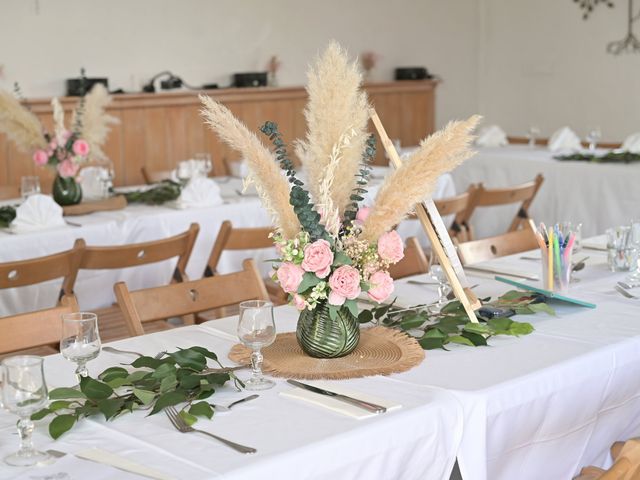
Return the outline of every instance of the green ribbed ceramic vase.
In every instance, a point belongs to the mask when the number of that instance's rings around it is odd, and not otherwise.
[[[296,333],[298,343],[307,355],[317,358],[336,358],[344,356],[352,352],[358,344],[360,338],[359,323],[356,317],[352,315],[346,307],[341,308],[333,321],[330,317],[327,303],[318,306],[313,310],[305,310],[300,313]]]
[[[55,202],[62,206],[75,205],[80,203],[82,199],[82,190],[81,185],[77,183],[73,177],[62,177],[58,174],[54,180],[52,191],[52,194]]]

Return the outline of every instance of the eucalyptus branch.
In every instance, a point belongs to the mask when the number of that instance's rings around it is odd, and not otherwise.
[[[357,185],[352,192],[350,199],[351,201],[345,210],[344,216],[347,221],[353,222],[356,217],[360,202],[365,198],[361,195],[368,193],[365,187],[368,185],[371,169],[369,165],[376,153],[376,141],[375,137],[372,133],[367,139],[365,145],[365,149],[362,155],[361,168],[357,176],[358,178],[356,184]]]

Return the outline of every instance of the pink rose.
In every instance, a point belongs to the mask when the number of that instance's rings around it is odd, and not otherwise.
[[[362,207],[357,211],[356,216],[356,221],[360,223],[364,223],[371,211],[371,207]]]
[[[394,290],[394,285],[392,277],[385,271],[378,271],[371,275],[369,280],[370,288],[367,293],[370,298],[377,303],[381,303],[389,297]]]
[[[335,270],[330,277],[328,282],[331,289],[328,299],[330,304],[338,306],[343,304],[346,299],[354,299],[361,293],[360,282],[360,272],[355,268],[348,265],[343,265]]]
[[[87,156],[89,153],[90,147],[89,149],[89,144],[84,140],[79,139],[74,142],[72,148],[73,152],[77,155],[82,156]]]
[[[55,139],[51,141],[50,141],[49,145],[49,149],[54,150],[56,149],[58,145],[56,140]]]
[[[377,247],[378,253],[383,260],[395,263],[401,260],[404,256],[404,246],[400,235],[395,231],[392,231],[385,233],[379,238]]]
[[[79,166],[72,161],[68,159],[61,162],[57,165],[57,171],[61,177],[71,177],[75,176],[79,168]]]
[[[293,298],[293,302],[295,307],[298,311],[301,311],[305,309],[306,305],[304,298],[298,294],[295,294]]]
[[[39,149],[34,152],[33,156],[33,160],[36,165],[41,166],[45,165],[48,161],[48,156],[47,152],[41,149]]]
[[[321,239],[305,246],[304,251],[304,258],[301,265],[305,271],[315,273],[320,278],[324,278],[329,274],[331,266],[334,260],[334,256],[328,241]]]
[[[296,293],[305,272],[301,267],[289,262],[284,262],[277,270],[276,274],[278,281],[285,292],[290,293]]]
[[[65,143],[68,141],[72,134],[73,133],[67,130],[66,130],[62,133],[61,138],[63,143]]]

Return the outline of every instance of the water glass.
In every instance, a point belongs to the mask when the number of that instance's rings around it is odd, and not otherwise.
[[[622,226],[613,228],[606,229],[608,258],[608,264],[611,271],[615,272],[628,271],[637,264],[638,252],[638,248],[631,240],[631,226]]]
[[[526,136],[528,139],[528,146],[531,148],[535,148],[536,144],[536,140],[537,136],[539,136],[541,132],[539,128],[536,126],[531,126],[528,131],[527,135]]]
[[[594,151],[596,149],[598,141],[601,139],[601,131],[599,127],[594,127],[589,130],[589,132],[586,137],[586,141],[588,142],[588,148],[590,151]]]
[[[20,192],[23,200],[26,200],[30,195],[37,194],[41,192],[39,177],[37,176],[21,176],[21,183]]]
[[[240,313],[237,333],[241,342],[252,350],[251,356],[252,376],[249,380],[244,381],[247,390],[263,390],[272,388],[276,383],[264,377],[262,373],[262,367],[263,357],[261,349],[272,344],[276,337],[276,332],[273,311],[273,304],[269,302],[261,300],[253,300],[240,303]]]
[[[99,355],[101,348],[101,342],[98,329],[97,315],[93,313],[83,312],[79,313],[62,314],[63,328],[62,338],[60,342],[60,351],[64,358],[78,364],[75,372],[79,379],[88,376],[88,371],[86,367],[87,362],[94,359]]]
[[[447,295],[449,288],[447,281],[448,281],[446,274],[444,270],[441,265],[434,263],[435,259],[435,256],[432,256],[431,262],[431,266],[428,274],[431,279],[435,280],[438,284],[438,299],[434,305],[434,307],[439,308],[443,307],[447,302]]]
[[[197,153],[193,156],[198,165],[198,167],[202,176],[207,177],[212,170],[212,161],[210,153]]]
[[[20,447],[17,452],[5,457],[4,461],[9,465],[27,467],[48,459],[49,454],[35,450],[31,438],[34,426],[30,418],[31,415],[45,406],[48,394],[43,371],[43,360],[40,356],[22,355],[5,358],[0,365],[2,376],[2,403],[4,408],[18,416],[17,428],[20,439]]]

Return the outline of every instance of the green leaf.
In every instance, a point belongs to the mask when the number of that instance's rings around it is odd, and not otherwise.
[[[211,419],[214,413],[214,411],[210,405],[206,402],[199,402],[192,405],[189,410],[189,413],[196,416],[203,416],[209,419]]]
[[[90,377],[83,377],[80,382],[80,387],[82,391],[86,396],[88,398],[92,400],[98,400],[107,398],[113,394],[113,388],[106,384]]]
[[[185,401],[186,401],[186,395],[184,391],[175,390],[177,391],[168,392],[163,394],[159,396],[152,410],[149,415],[153,415],[157,413],[163,409],[169,406],[174,406]]]
[[[418,342],[424,350],[430,350],[435,349],[444,348],[444,338],[422,338],[418,340]]]
[[[62,387],[54,389],[49,392],[49,399],[53,400],[56,399],[63,399],[82,398],[86,398],[85,394],[79,390],[72,388]]]
[[[33,421],[41,420],[51,413],[52,413],[50,409],[46,408],[44,408],[32,414],[30,418]]]
[[[487,321],[488,326],[496,333],[504,333],[508,331],[513,321],[508,318],[494,318]]]
[[[437,328],[432,328],[428,330],[427,330],[423,336],[422,338],[439,338],[443,339],[448,337],[449,336],[445,333],[444,333]]]
[[[169,354],[169,356],[175,360],[181,367],[185,368],[189,368],[200,371],[206,367],[207,360],[205,356],[201,353],[197,352],[193,350],[185,349]]]
[[[509,330],[510,334],[516,336],[527,335],[533,332],[535,330],[531,324],[524,322],[516,322],[514,321]]]
[[[463,326],[463,331],[484,335],[488,335],[492,333],[492,331],[486,324],[480,323],[471,323],[471,322]]]
[[[176,367],[172,364],[164,363],[157,368],[151,375],[151,377],[157,379],[161,379],[170,375],[175,376],[176,372]]]
[[[170,375],[165,377],[161,380],[160,387],[160,393],[164,393],[174,389],[179,384],[175,375]]]
[[[315,286],[323,280],[318,277],[315,273],[309,272],[305,272],[305,273],[297,291],[299,293],[303,293],[309,289]]]
[[[334,306],[329,304],[328,306],[328,310],[329,314],[331,320],[334,321],[337,319],[339,307]]]
[[[424,324],[427,319],[421,314],[417,313],[417,314],[412,315],[405,318],[400,322],[400,327],[404,330],[409,330],[413,329],[418,328]]]
[[[337,251],[334,255],[334,260],[332,266],[346,265],[350,265],[352,264],[352,260],[348,255],[341,251]]]
[[[455,300],[451,302],[446,305],[441,309],[441,313],[454,313],[459,311],[464,310],[464,308],[460,301]]]
[[[106,382],[111,388],[116,389],[124,385],[129,385],[130,383],[127,378],[117,377]]]
[[[362,310],[358,316],[358,319],[359,323],[367,323],[371,321],[372,321],[373,317],[371,310]]]
[[[128,378],[129,372],[125,368],[119,367],[111,367],[102,372],[98,377],[101,380],[106,383],[116,378]]]
[[[155,392],[135,388],[133,390],[133,395],[141,401],[143,405],[148,405],[152,403],[156,396]]]
[[[58,400],[56,401],[51,402],[48,408],[51,412],[54,412],[63,409],[69,409],[71,404],[75,403],[75,401],[59,400]]]
[[[448,337],[448,341],[452,343],[455,343],[463,345],[474,346],[474,343],[469,339],[460,335],[453,335]]]
[[[189,348],[189,350],[192,350],[197,352],[200,353],[206,357],[215,361],[219,360],[218,359],[217,355],[213,352],[205,348],[197,346],[194,346]],[[278,261],[280,261],[279,258]]]
[[[227,373],[211,373],[213,374],[208,374],[205,378],[208,383],[214,385],[225,385],[223,384],[230,380],[230,375]]]
[[[49,425],[49,432],[51,436],[54,440],[59,438],[63,434],[72,428],[76,421],[76,417],[73,415],[66,414],[57,416],[53,419]]]
[[[356,301],[354,300],[347,299],[344,304],[344,306],[348,309],[352,316],[357,318],[358,316],[358,306]]]
[[[487,346],[487,342],[485,337],[483,335],[473,332],[466,331],[461,334],[462,337],[469,339],[473,344],[475,346]]]
[[[124,399],[120,398],[109,398],[98,401],[98,408],[104,416],[107,421],[118,414],[124,403]]]
[[[165,359],[161,360],[153,357],[144,356],[140,357],[130,364],[135,368],[150,368],[155,370],[161,365],[167,361]]]
[[[133,384],[141,380],[146,377],[150,376],[151,372],[140,370],[139,370],[132,372],[127,378],[127,382]]]
[[[541,302],[542,303],[533,303],[529,305],[529,308],[535,313],[544,312],[548,314],[548,315],[555,316],[556,314],[555,310],[552,307],[545,303]]]
[[[197,422],[197,418],[193,415],[184,410],[179,411],[179,416],[184,420],[186,424],[190,426],[196,423]]]
[[[197,375],[193,374],[194,375],[186,375],[181,377],[179,383],[181,388],[187,390],[193,389],[200,384],[201,377]]]

